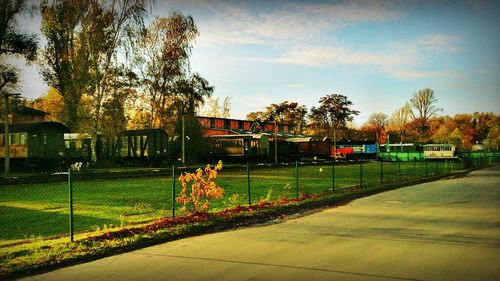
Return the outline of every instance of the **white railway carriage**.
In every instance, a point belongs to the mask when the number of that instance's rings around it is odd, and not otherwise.
[[[424,159],[448,159],[455,158],[456,156],[456,149],[455,145],[449,144],[427,144],[423,146]]]

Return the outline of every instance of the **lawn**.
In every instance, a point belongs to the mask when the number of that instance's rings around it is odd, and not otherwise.
[[[83,232],[106,228],[127,226],[147,223],[162,217],[172,215],[172,176],[159,174],[159,177],[127,178],[121,179],[74,181],[72,185],[73,189],[74,232]],[[0,186],[0,245],[22,240],[36,239],[56,235],[69,235],[69,209],[68,182]],[[297,170],[294,164],[275,167],[254,165],[250,169],[250,197],[252,205],[263,201],[273,201],[280,198],[291,198],[296,196],[298,182],[298,193],[332,192],[332,164],[312,165],[299,164]],[[362,167],[357,163],[335,164],[335,190],[340,192],[344,188],[360,185],[361,178],[364,187],[400,181],[405,181],[441,173],[450,172],[459,168],[457,163],[452,164],[445,162],[419,162],[383,163],[371,161],[363,163]],[[241,165],[241,169],[221,170],[216,182],[225,189],[224,197],[213,202],[211,210],[219,210],[241,204],[248,204],[248,184],[246,168]],[[176,182],[176,195],[180,190],[180,184]],[[176,205],[176,215],[181,211]],[[298,169],[298,181],[296,175]]]

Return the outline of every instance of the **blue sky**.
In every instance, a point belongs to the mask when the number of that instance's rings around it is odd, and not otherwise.
[[[438,104],[443,110],[442,114],[471,113],[475,111],[490,111],[500,114],[500,10],[500,1],[473,1],[157,1],[152,12],[158,16],[167,16],[172,9],[192,15],[200,31],[200,35],[193,47],[191,63],[192,70],[199,73],[215,86],[215,97],[232,97],[231,118],[244,118],[250,111],[263,110],[266,105],[286,100],[295,101],[310,107],[318,104],[319,98],[327,94],[336,93],[348,96],[361,113],[355,120],[356,125],[362,124],[372,112],[385,112],[389,115],[404,104],[418,89],[433,88],[439,100]],[[45,93],[46,87],[41,80],[35,67],[23,66],[20,91],[25,97],[35,98]],[[21,26],[28,30],[38,30],[40,18],[18,19]]]

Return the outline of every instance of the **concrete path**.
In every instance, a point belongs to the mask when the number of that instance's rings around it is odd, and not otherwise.
[[[500,167],[491,168],[474,172],[463,178],[444,180],[401,189],[354,201],[349,205],[326,210],[304,217],[288,220],[283,223],[237,230],[180,240],[82,264],[27,278],[26,280],[287,280],[500,280]]]

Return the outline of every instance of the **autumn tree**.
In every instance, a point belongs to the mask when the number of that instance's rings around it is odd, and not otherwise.
[[[63,114],[64,102],[59,92],[55,88],[49,87],[47,93],[39,97],[32,101],[30,105],[34,108],[48,113],[46,117],[47,120],[57,122],[62,122],[63,118]]]
[[[92,102],[90,110],[92,123],[91,130],[93,152],[96,151],[96,140],[98,132],[102,131],[103,108],[104,104],[115,103],[122,99],[115,99],[109,93],[114,93],[107,82],[113,79],[108,77],[117,73],[116,69],[122,67],[118,62],[118,54],[125,38],[125,29],[134,24],[142,25],[142,17],[145,10],[145,0],[112,0],[108,1],[88,0],[77,1],[71,0],[45,0],[41,2],[42,24],[42,31],[48,41],[45,50],[45,60],[43,68],[43,75],[48,84],[58,89],[64,100],[66,112],[66,122],[72,130],[80,129],[77,112],[82,96],[88,96]],[[96,155],[93,153],[92,160],[96,161]]]
[[[433,90],[429,88],[424,88],[426,89],[419,90],[419,92],[414,93],[409,103],[412,110],[411,112],[413,119],[412,121],[419,130],[419,138],[420,140],[424,139],[427,135],[428,127],[428,122],[431,117],[435,116],[439,112],[443,110],[437,106],[438,99],[435,95]]]
[[[79,127],[77,111],[82,96],[89,86],[88,79],[88,70],[91,66],[88,62],[88,52],[87,47],[78,37],[79,28],[82,18],[89,9],[89,1],[61,0],[43,0],[40,4],[40,10],[42,18],[41,26],[41,30],[47,42],[43,52],[43,60],[40,62],[42,70],[42,76],[48,85],[56,89],[61,95],[64,101],[64,121],[72,131],[77,131]]]
[[[320,98],[318,107],[312,107],[309,117],[313,123],[318,124],[318,127],[322,127],[326,130],[328,137],[333,137],[334,142],[332,147],[336,148],[337,131],[346,127],[347,122],[352,121],[355,115],[359,115],[359,111],[351,109],[353,104],[346,96],[338,94],[331,94]]]
[[[222,102],[222,104],[220,101],[220,97],[210,97],[205,100],[205,105],[201,112],[201,116],[214,117],[229,118],[230,116],[231,101],[231,97],[225,97]]]
[[[12,56],[21,56],[25,58],[28,63],[33,62],[36,58],[38,43],[36,35],[25,33],[18,30],[16,19],[17,16],[27,12],[26,4],[24,0],[2,0],[0,3],[0,95],[16,88],[18,80],[18,69],[14,66],[7,64],[6,61],[7,57]]]
[[[147,108],[150,127],[166,128],[177,119],[171,109],[182,102],[174,103],[174,96],[182,100],[188,96],[196,99],[187,103],[194,105],[197,104],[198,95],[190,95],[199,89],[207,93],[208,83],[198,75],[191,75],[190,70],[190,63],[189,59],[192,47],[192,43],[199,33],[192,17],[183,15],[179,12],[173,11],[168,18],[156,18],[148,28],[132,31],[128,34],[132,38],[130,48],[135,51],[134,56],[134,67],[142,84],[141,89],[147,101]],[[198,83],[187,90],[188,81]]]
[[[246,119],[252,121],[270,121],[276,119],[276,122],[280,123],[293,124],[295,127],[295,134],[302,133],[305,126],[305,120],[307,113],[307,109],[304,105],[300,105],[296,102],[284,101],[276,104],[274,103],[266,107],[265,111],[258,111],[247,114]]]
[[[382,112],[377,112],[379,113],[373,113],[368,117],[368,121],[362,126],[361,130],[364,131],[370,132],[377,135],[377,141],[384,137],[383,136],[389,123],[389,119],[388,115]]]
[[[401,144],[403,143],[408,124],[410,121],[411,113],[411,109],[409,104],[407,103],[402,107],[394,112],[391,116],[390,120],[389,121],[389,131],[396,132],[398,133],[400,142]]]

